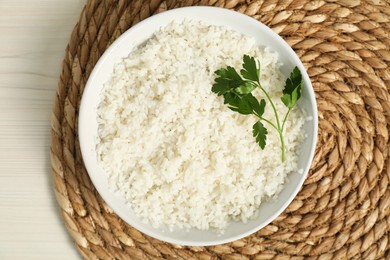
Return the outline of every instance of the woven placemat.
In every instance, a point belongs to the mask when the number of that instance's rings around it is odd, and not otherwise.
[[[91,0],[87,3],[73,32],[67,48],[52,115],[51,150],[52,174],[55,192],[65,224],[82,256],[87,259],[146,259],[150,258],[181,259],[272,259],[299,259],[309,257],[313,259],[390,259],[390,193],[389,184],[390,174],[389,143],[390,107],[390,0],[265,0],[261,1],[239,0],[165,1],[156,0],[112,1]],[[207,247],[186,247],[169,244],[146,236],[125,223],[106,205],[93,186],[83,165],[78,141],[77,126],[78,109],[85,84],[91,71],[101,55],[112,42],[132,25],[156,13],[170,9],[189,5],[212,5],[236,10],[258,19],[279,34],[291,45],[303,62],[311,78],[315,90],[319,112],[319,134],[315,157],[308,177],[301,191],[285,212],[269,225],[249,237],[223,245]]]

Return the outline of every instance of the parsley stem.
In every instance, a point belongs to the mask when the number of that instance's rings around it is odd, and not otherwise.
[[[285,144],[283,134],[283,130],[284,124],[289,113],[290,109],[289,109],[285,117],[282,127],[282,129],[278,129],[278,127],[273,123],[269,120],[260,116],[259,118],[259,116],[255,114],[256,117],[260,119],[258,120],[262,120],[266,122],[274,128],[278,133],[280,138],[281,144],[282,158],[282,162],[286,161],[285,160]]]
[[[286,121],[288,115],[290,111],[290,108],[288,111],[286,114],[286,115],[283,120],[282,126],[281,126],[276,108],[271,98],[268,93],[261,85],[259,81],[257,82],[259,87],[265,95],[270,103],[274,112],[276,120],[277,126],[277,127],[271,122],[270,121],[265,119],[266,118],[259,118],[261,119],[268,123],[276,129],[279,135],[281,143],[282,161],[283,163],[285,160],[285,144],[283,134],[284,125]]]
[[[281,128],[280,127],[280,124],[278,114],[275,106],[271,98],[267,92],[261,85],[259,81],[257,82],[259,87],[266,96],[272,107],[276,118],[277,128],[278,132]]]
[[[266,122],[270,125],[276,130],[279,132],[279,130],[276,125],[269,120],[260,116],[260,117],[257,115],[255,116],[259,118],[259,120],[262,120]]]
[[[278,131],[281,142],[282,158],[282,162],[286,161],[285,160],[285,145],[282,131]]]
[[[283,132],[284,131],[284,127],[288,116],[291,110],[291,108],[289,108],[283,120],[281,131]]]
[[[283,136],[284,128],[287,118],[291,110],[291,108],[289,108],[283,120],[282,126],[279,132],[279,134],[281,142],[282,156],[282,162],[284,162],[285,158],[285,145]]]

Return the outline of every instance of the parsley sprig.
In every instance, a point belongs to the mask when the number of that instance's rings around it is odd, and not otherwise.
[[[302,76],[300,70],[296,67],[294,68],[286,82],[281,100],[288,110],[281,121],[279,115],[274,103],[266,90],[262,86],[260,82],[260,65],[259,60],[244,54],[242,68],[239,74],[233,67],[229,66],[220,69],[214,72],[217,76],[211,90],[218,95],[224,97],[224,104],[227,104],[228,108],[243,115],[255,115],[258,120],[253,126],[252,133],[261,149],[265,149],[268,131],[262,122],[266,122],[278,132],[280,138],[282,155],[282,162],[285,162],[285,144],[283,134],[286,120],[290,112],[294,107],[301,96],[302,86]],[[263,117],[267,100],[271,104],[275,117],[275,122]],[[258,88],[263,92],[265,99],[258,100],[252,95],[252,91]]]

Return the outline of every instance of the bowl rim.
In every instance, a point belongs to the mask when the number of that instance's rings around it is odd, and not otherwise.
[[[125,39],[135,31],[142,27],[147,23],[151,23],[168,16],[172,17],[171,21],[175,20],[175,15],[182,12],[188,13],[193,12],[197,12],[197,14],[201,14],[205,12],[211,12],[224,13],[237,19],[246,20],[246,22],[256,24],[269,33],[272,34],[283,47],[289,49],[293,59],[297,62],[297,66],[301,69],[303,78],[308,91],[311,103],[313,107],[313,138],[311,141],[312,145],[310,148],[309,157],[306,163],[302,177],[298,184],[288,198],[278,210],[259,225],[254,228],[235,236],[224,239],[216,240],[212,242],[195,242],[188,238],[180,240],[167,236],[163,236],[151,230],[146,230],[140,225],[134,222],[129,223],[128,218],[121,213],[100,188],[94,171],[94,167],[87,158],[83,163],[92,182],[99,194],[103,199],[121,219],[133,227],[145,234],[160,240],[176,244],[190,246],[208,246],[221,244],[234,241],[240,239],[256,232],[270,223],[285,210],[295,197],[303,185],[309,171],[313,159],[317,141],[318,127],[318,108],[313,88],[309,77],[305,68],[297,55],[282,37],[281,37],[271,29],[259,21],[247,15],[231,10],[223,8],[207,6],[192,6],[190,7],[183,7],[170,10],[149,17],[133,26],[126,31],[109,46],[100,58],[94,67],[87,81],[80,103],[79,116],[78,135],[82,157],[89,154],[90,150],[82,136],[86,134],[87,128],[83,122],[83,118],[87,117],[86,108],[88,104],[85,97],[89,92],[93,91],[92,82],[99,72],[100,68],[110,56],[113,50]],[[159,28],[155,28],[154,32]],[[196,20],[202,20],[201,18]]]

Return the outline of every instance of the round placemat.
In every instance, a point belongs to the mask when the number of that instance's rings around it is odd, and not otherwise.
[[[162,1],[158,0],[108,1],[90,0],[86,5],[72,34],[67,49],[59,82],[52,114],[51,147],[51,160],[54,189],[65,224],[83,258],[90,259],[253,259],[390,259],[390,162],[389,155],[390,95],[390,0],[265,0],[261,1],[243,0]],[[319,112],[319,132],[315,156],[309,175],[297,197],[277,219],[253,235],[231,243],[207,247],[193,247],[173,245],[148,237],[125,223],[106,205],[93,186],[82,162],[78,138],[78,109],[85,84],[91,71],[101,55],[114,40],[134,24],[154,14],[170,9],[192,5],[210,5],[233,9],[251,16],[269,26],[286,40],[302,60],[311,78],[316,95]]]

